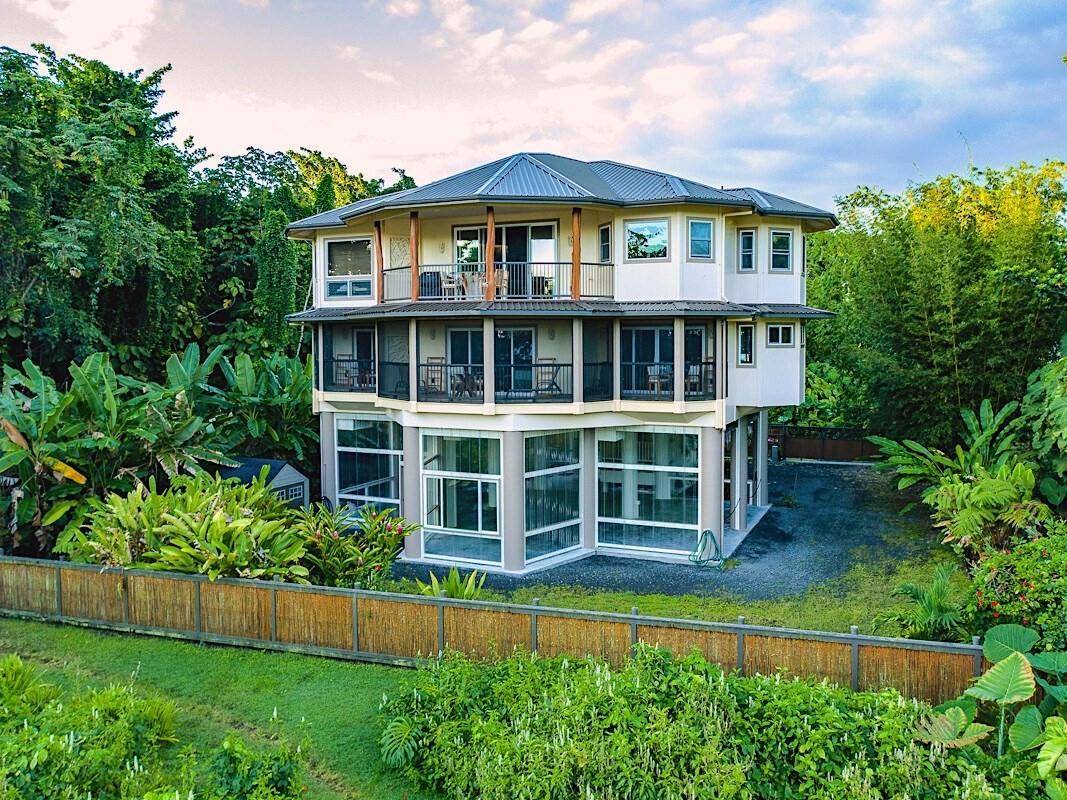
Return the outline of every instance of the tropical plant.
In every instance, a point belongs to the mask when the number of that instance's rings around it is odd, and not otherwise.
[[[962,604],[953,598],[952,580],[958,570],[955,564],[943,564],[936,567],[931,585],[925,587],[909,582],[900,585],[893,591],[894,595],[908,601],[908,606],[903,610],[881,613],[875,620],[875,626],[881,628],[892,627],[902,630],[906,637],[930,640],[958,640],[965,632]]]
[[[457,568],[452,567],[443,580],[439,580],[433,572],[429,572],[429,583],[424,583],[416,578],[416,583],[420,594],[437,597],[444,597],[467,600],[475,600],[479,598],[482,592],[487,575],[483,573],[479,576],[478,570],[472,570],[464,579],[460,574]]]
[[[1022,403],[1021,411],[1024,424],[1029,430],[1037,459],[1042,467],[1041,491],[1052,505],[1062,505],[1067,497],[1067,333],[1059,344],[1059,358],[1049,363],[1030,376],[1028,388]]]
[[[393,509],[379,510],[371,505],[365,505],[355,512],[345,505],[333,510],[325,504],[316,504],[308,508],[297,510],[294,528],[303,538],[307,547],[307,560],[316,582],[328,586],[358,587],[373,589],[381,588],[389,578],[391,566],[402,549],[404,538],[416,530],[417,526],[395,515]]]

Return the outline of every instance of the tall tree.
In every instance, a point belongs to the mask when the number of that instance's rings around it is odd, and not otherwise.
[[[295,311],[297,286],[297,261],[294,251],[294,245],[286,238],[284,229],[288,221],[281,209],[273,209],[264,217],[253,251],[253,256],[257,269],[257,278],[254,295],[255,310],[261,322],[264,337],[282,349],[286,343],[292,339],[292,333],[284,317]]]

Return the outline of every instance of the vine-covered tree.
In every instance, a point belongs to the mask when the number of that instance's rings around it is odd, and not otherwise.
[[[264,218],[253,249],[253,256],[257,269],[257,277],[254,295],[254,305],[265,338],[277,344],[279,350],[294,337],[285,317],[295,311],[297,284],[297,263],[293,244],[286,237],[284,229],[288,221],[281,209],[271,209]]]

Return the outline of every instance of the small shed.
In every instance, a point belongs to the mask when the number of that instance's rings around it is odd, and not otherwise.
[[[282,460],[241,457],[232,457],[239,465],[232,467],[220,466],[217,473],[223,478],[235,478],[246,484],[250,484],[254,478],[258,477],[263,467],[268,467],[267,483],[280,498],[293,507],[299,507],[308,505],[309,479],[287,462]]]

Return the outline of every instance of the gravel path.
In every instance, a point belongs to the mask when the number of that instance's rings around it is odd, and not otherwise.
[[[800,594],[812,586],[843,575],[858,559],[901,558],[915,555],[929,549],[929,540],[906,535],[906,530],[924,522],[921,514],[900,517],[901,500],[893,485],[893,478],[867,466],[806,462],[797,462],[770,466],[772,508],[736,550],[726,569],[704,569],[692,566],[596,555],[519,578],[490,574],[485,585],[504,591],[533,585],[581,586],[598,589],[670,594],[726,594],[754,600]],[[394,570],[398,576],[426,578],[427,566],[399,563]]]

